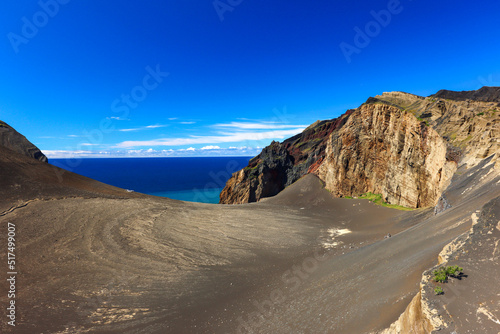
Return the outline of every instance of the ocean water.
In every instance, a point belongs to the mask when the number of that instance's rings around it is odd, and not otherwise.
[[[49,163],[62,168],[117,187],[152,195],[187,201],[209,203],[218,203],[220,193],[224,187],[226,182],[233,173],[247,166],[251,157],[189,157],[183,158],[177,157],[175,158],[98,158],[76,159],[49,159]]]

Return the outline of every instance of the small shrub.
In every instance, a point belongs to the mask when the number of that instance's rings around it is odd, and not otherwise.
[[[447,276],[454,277],[456,277],[460,275],[461,272],[462,274],[463,268],[460,267],[456,265],[454,266],[450,266],[446,268],[446,272]]]
[[[478,116],[483,116],[484,114],[484,112],[481,112],[476,115]]]
[[[438,286],[439,287],[437,287],[434,289],[435,295],[439,295],[444,294],[444,292],[442,288]]]
[[[434,281],[443,283],[447,281],[447,277],[446,272],[443,267],[438,270],[434,271]]]
[[[464,269],[460,267],[455,265],[456,266],[441,267],[433,272],[434,276],[434,281],[444,283],[447,281],[448,277],[459,277],[463,270]]]

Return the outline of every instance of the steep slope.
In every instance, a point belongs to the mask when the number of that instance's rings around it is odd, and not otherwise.
[[[22,154],[47,163],[47,157],[33,144],[29,141],[22,135],[6,123],[0,120],[0,145]]]
[[[381,194],[386,202],[415,208],[435,205],[458,163],[474,166],[483,159],[499,152],[500,122],[500,87],[485,87],[477,91],[467,92],[442,91],[428,98],[401,92],[385,93],[370,99],[357,109],[351,110],[337,120],[327,121],[322,124],[338,123],[325,134],[328,138],[314,137],[320,144],[309,154],[305,167],[299,168],[293,152],[308,144],[307,134],[318,125],[313,125],[301,134],[280,143],[274,142],[258,156],[250,161],[249,166],[233,175],[220,195],[220,203],[231,204],[254,202],[266,197],[273,196],[306,173],[315,173],[324,181],[327,189],[337,196],[357,196],[367,192]]]
[[[87,198],[92,197],[123,198],[133,198],[143,196],[137,193],[128,193],[126,190],[104,184],[80,175],[69,172],[44,162],[36,160],[28,156],[19,153],[0,145],[0,216],[17,208],[21,207],[34,200],[41,200],[58,198],[79,197]]]
[[[500,279],[500,268],[496,265],[500,257],[499,247],[500,239],[500,197],[494,197],[483,206],[479,205],[475,211],[470,214],[470,229],[459,236],[443,248],[437,259],[437,264],[422,274],[419,291],[397,321],[379,334],[394,334],[413,333],[417,334],[436,333],[497,333],[500,328],[500,294],[498,290]],[[475,199],[478,194],[477,190],[481,187],[492,189],[499,186],[499,175],[495,172],[500,166],[493,163],[494,159],[489,157],[476,166],[467,170],[467,173],[458,173],[454,178],[453,183],[446,191],[447,197],[456,199],[465,195],[471,199]],[[433,273],[438,267],[456,265],[464,268],[464,276],[459,278],[449,278],[446,283],[436,283],[433,279]],[[439,286],[444,290],[444,294],[436,295],[434,289]],[[461,222],[457,219],[455,225]]]

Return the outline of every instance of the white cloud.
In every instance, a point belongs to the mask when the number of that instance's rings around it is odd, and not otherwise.
[[[76,151],[58,150],[43,150],[42,153],[43,153],[49,158],[71,158],[85,156],[93,153],[91,152],[93,151],[86,151],[80,150]]]
[[[166,127],[169,125],[149,125],[147,126],[140,127],[134,128],[124,129],[120,129],[117,131],[126,132],[138,131],[145,130],[159,128]]]
[[[256,141],[270,139],[282,139],[300,133],[306,128],[301,126],[300,128],[262,132],[247,132],[227,133],[217,136],[192,136],[185,138],[165,138],[143,141],[125,141],[117,144],[114,148],[128,148],[150,146],[176,146],[200,144],[235,143],[245,141]]]
[[[183,121],[178,123],[185,125],[195,124],[197,122],[191,121]]]
[[[125,120],[129,120],[130,119],[119,117],[112,116],[110,117],[106,117],[106,119],[116,120],[121,121]]]
[[[190,148],[186,149],[186,151],[195,151],[196,149],[192,147],[188,147]]]
[[[82,143],[79,145],[84,146],[95,146],[99,144],[87,143]]]
[[[279,129],[302,128],[306,128],[308,125],[298,125],[284,124],[280,124],[273,122],[232,122],[230,123],[225,123],[215,124],[214,127],[233,128],[247,130],[251,129],[253,130],[262,129],[260,130],[271,129]]]
[[[173,120],[177,120],[179,118],[173,117],[172,118],[168,118],[168,120],[173,121]]]
[[[222,149],[218,146],[209,145],[209,146],[202,147],[201,150],[215,150]]]

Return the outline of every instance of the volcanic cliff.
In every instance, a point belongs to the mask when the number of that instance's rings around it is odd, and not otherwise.
[[[220,196],[220,203],[231,204],[254,202],[266,197],[274,196],[286,187],[308,173],[314,173],[325,183],[325,187],[338,197],[358,196],[368,192],[382,195],[383,200],[388,203],[414,208],[434,206],[447,186],[458,165],[465,163],[472,167],[486,157],[499,152],[500,87],[484,87],[479,90],[464,92],[440,91],[436,94],[426,97],[400,92],[385,93],[369,99],[360,107],[348,111],[338,118],[314,123],[300,134],[288,139],[281,143],[275,142],[263,149],[262,153],[250,160],[249,165],[232,176]]]

